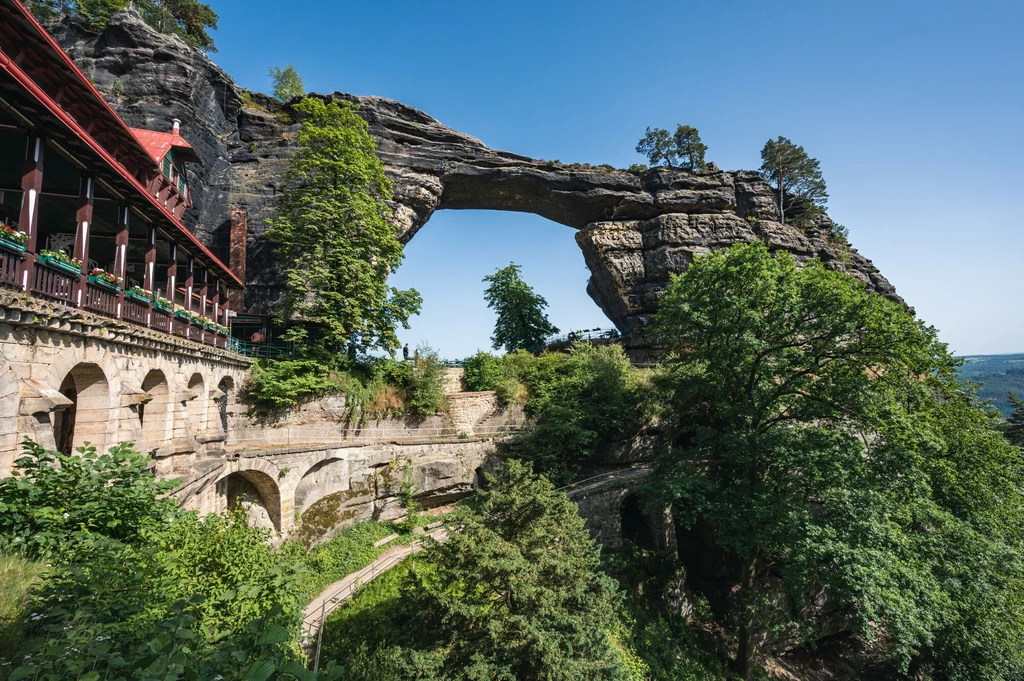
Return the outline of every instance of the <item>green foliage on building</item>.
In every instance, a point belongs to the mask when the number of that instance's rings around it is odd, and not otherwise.
[[[663,298],[655,327],[668,354],[658,384],[672,447],[659,457],[649,490],[651,508],[670,505],[681,529],[713,528],[716,546],[733,566],[722,622],[736,642],[736,668],[741,678],[750,679],[760,640],[784,632],[799,641],[813,632],[812,608],[805,608],[823,588],[848,615],[849,627],[871,640],[882,622],[888,652],[904,674],[927,666],[938,679],[1004,678],[1024,665],[1024,491],[1019,452],[1000,435],[998,424],[956,380],[957,365],[934,331],[897,304],[867,290],[862,283],[811,260],[800,269],[787,253],[773,254],[757,242],[702,256],[672,282]]]
[[[523,349],[535,351],[542,347],[547,337],[559,331],[549,320],[544,312],[548,302],[521,278],[521,266],[511,263],[506,267],[498,269],[495,273],[484,277],[483,281],[489,284],[484,294],[488,307],[494,310],[497,316],[491,340],[493,349],[504,349],[508,352]]]

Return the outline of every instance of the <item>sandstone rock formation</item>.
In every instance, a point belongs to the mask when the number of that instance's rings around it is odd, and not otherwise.
[[[388,99],[337,93],[321,96],[353,102],[367,121],[394,188],[395,221],[403,240],[410,240],[437,209],[489,209],[530,212],[579,230],[576,237],[592,275],[587,292],[642,355],[644,330],[672,273],[683,270],[697,254],[758,238],[803,260],[815,257],[862,280],[886,296],[899,301],[893,287],[866,258],[834,241],[827,217],[808,230],[780,224],[774,198],[767,184],[754,171],[713,171],[700,176],[678,169],[656,168],[639,175],[609,167],[548,162],[488,148],[482,141],[447,127],[421,111]],[[288,110],[263,96],[241,92],[218,66],[174,37],[157,34],[129,11],[120,11],[102,33],[92,32],[70,19],[50,27],[56,37],[130,125],[160,129],[176,116],[205,164],[191,172],[195,204],[186,217],[199,236],[226,259],[228,224],[231,206],[244,206],[249,212],[247,305],[254,311],[268,311],[279,290],[271,246],[262,239],[265,218],[271,215],[274,195],[285,170],[296,125]]]

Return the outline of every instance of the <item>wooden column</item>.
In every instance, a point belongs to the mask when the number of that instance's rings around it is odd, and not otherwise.
[[[116,317],[121,319],[124,302],[124,294],[127,282],[126,280],[127,252],[129,232],[129,225],[128,220],[129,208],[127,204],[121,203],[118,208],[117,229],[115,237],[115,246],[114,275],[120,277],[122,281],[121,290],[118,297]]]
[[[213,314],[213,319],[216,323],[221,324],[219,313],[220,313],[220,293],[221,287],[219,278],[214,283],[214,290],[212,298]]]
[[[86,275],[88,271],[88,265],[90,230],[92,223],[95,186],[95,180],[91,174],[83,173],[80,182],[80,192],[76,214],[77,227],[73,257],[81,261],[81,272],[76,288],[74,301],[76,306],[81,307],[84,302]]]
[[[23,193],[18,226],[19,230],[29,235],[20,269],[20,283],[23,290],[28,290],[33,284],[33,272],[37,249],[39,204],[42,188],[45,141],[42,135],[31,131],[27,137],[26,152],[21,185]]]
[[[199,294],[200,296],[200,314],[207,319],[208,278],[209,271],[207,267],[204,266]],[[204,326],[199,337],[206,343],[206,334],[214,334],[215,338],[215,332],[208,331]]]
[[[155,295],[155,274],[156,252],[156,228],[151,225],[148,229],[146,250],[145,257],[145,267],[143,288]],[[151,306],[147,312],[147,326],[152,326],[152,309]]]
[[[193,307],[194,267],[194,258],[187,256],[185,290],[186,310],[192,313]]]
[[[177,269],[177,248],[175,243],[170,243],[170,261],[167,269],[168,289],[168,298],[172,304],[172,311],[175,305]]]

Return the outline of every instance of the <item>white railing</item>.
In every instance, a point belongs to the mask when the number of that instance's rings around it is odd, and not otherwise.
[[[287,446],[401,441],[419,441],[433,439],[468,439],[508,437],[527,428],[523,425],[477,426],[468,430],[455,427],[421,428],[370,428],[354,430],[339,428],[296,426],[280,428],[256,428],[232,429],[229,433],[227,442],[230,447],[241,447],[258,443],[270,446]]]

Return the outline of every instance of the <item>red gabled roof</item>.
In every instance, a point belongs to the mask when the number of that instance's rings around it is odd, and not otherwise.
[[[59,120],[82,142],[96,153],[107,165],[139,194],[188,242],[200,252],[200,260],[205,259],[219,269],[229,279],[244,288],[244,282],[229,268],[223,263],[163,205],[154,197],[130,171],[88,132],[59,104],[19,67],[18,63],[0,49],[0,70],[5,71],[24,87],[49,113]],[[85,94],[90,104],[104,113],[105,120],[93,120],[98,125],[109,125],[108,130],[114,132],[123,131],[123,136],[138,150],[138,154],[152,160],[150,154],[71,59],[19,0],[0,0],[0,4],[12,8],[14,15],[31,30],[22,38],[41,42],[48,55],[61,63],[61,73],[68,78],[69,84]]]
[[[177,133],[168,133],[136,128],[128,128],[158,166],[162,162],[167,153],[173,149],[176,153],[176,160],[191,162],[201,164],[201,160],[188,142]]]

